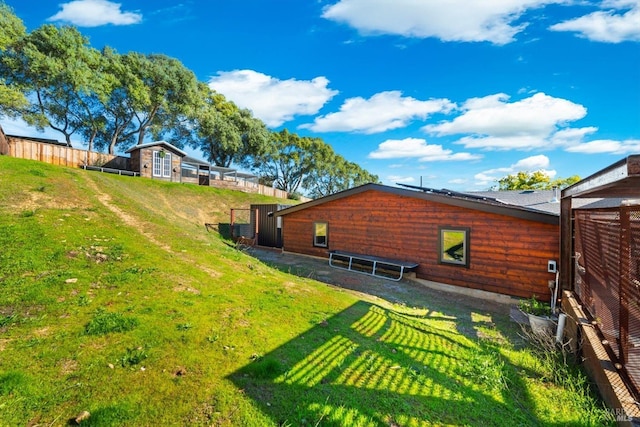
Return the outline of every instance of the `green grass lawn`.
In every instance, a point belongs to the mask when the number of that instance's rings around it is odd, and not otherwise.
[[[554,383],[549,366],[487,313],[469,313],[468,323],[482,333],[479,339],[462,333],[456,309],[432,304],[411,307],[336,288],[272,268],[238,250],[216,233],[205,232],[203,222],[228,222],[229,209],[275,200],[238,192],[89,172],[0,156],[0,425],[66,425],[84,410],[91,414],[81,425],[107,426],[122,425],[346,426],[495,425],[606,425],[614,422],[577,369],[569,369],[569,380]]]

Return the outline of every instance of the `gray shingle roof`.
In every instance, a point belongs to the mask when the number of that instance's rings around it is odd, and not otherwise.
[[[559,193],[552,190],[514,190],[510,191],[496,191],[474,192],[468,192],[467,194],[489,198],[508,205],[519,206],[559,215],[560,212]]]

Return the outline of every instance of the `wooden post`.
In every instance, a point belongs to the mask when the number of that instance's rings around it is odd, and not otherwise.
[[[573,290],[574,285],[573,276],[574,267],[573,238],[572,201],[572,197],[561,197],[560,224],[560,239],[559,288],[562,290]]]
[[[231,209],[230,214],[230,234],[233,241],[234,235],[234,230],[235,214],[234,209]]]

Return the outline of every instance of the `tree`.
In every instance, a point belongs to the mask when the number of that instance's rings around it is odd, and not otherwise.
[[[8,55],[10,59],[14,44],[26,35],[26,29],[22,21],[14,14],[12,9],[4,3],[0,3],[0,115],[4,115],[15,116],[28,104],[27,100],[19,85],[7,81],[14,75],[14,71],[10,61],[6,61]]]
[[[78,93],[76,102],[73,109],[73,122],[84,139],[88,146],[87,150],[92,151],[94,147],[94,143],[99,134],[105,131],[107,124],[107,120],[104,107],[115,86],[115,80],[113,76],[106,71],[105,60],[103,56],[99,52],[95,54],[98,65],[94,72],[94,80],[91,87],[92,91]]]
[[[202,102],[196,109],[193,118],[185,125],[181,125],[175,134],[190,141],[190,145],[201,150],[209,161],[217,166],[228,167],[233,163],[251,166],[252,159],[263,158],[273,148],[270,144],[270,133],[262,121],[253,117],[250,111],[245,109],[240,109],[234,104],[226,100],[224,96],[211,90],[207,85],[201,83],[200,90]]]
[[[566,187],[580,180],[580,177],[576,175],[565,179],[560,178],[552,181],[546,172],[540,171],[531,172],[523,171],[516,172],[518,173],[508,175],[498,180],[500,191],[513,190],[548,190],[554,188],[552,187],[562,188]]]
[[[199,87],[197,79],[193,72],[185,67],[179,60],[160,54],[143,55],[133,52],[123,56],[123,64],[139,78],[143,85],[141,92],[133,94],[132,104],[134,108],[132,112],[137,122],[137,144],[143,144],[147,129],[153,127],[156,135],[161,135],[164,123],[173,121],[179,116],[188,114],[196,101],[199,94]]]
[[[314,168],[316,153],[323,149],[324,143],[320,138],[301,137],[285,129],[279,132],[271,132],[271,138],[272,150],[262,156],[253,159],[253,169],[257,171],[264,182],[270,182],[277,188],[290,193],[296,192],[309,172]]]
[[[572,185],[580,181],[581,180],[580,176],[576,175],[574,175],[567,178],[560,178],[555,180],[551,182],[551,187],[556,187],[560,189],[563,189]]]
[[[82,95],[90,93],[96,81],[95,74],[98,58],[97,52],[89,47],[88,40],[73,27],[69,26],[57,27],[53,25],[44,25],[14,43],[12,53],[5,58],[13,71],[12,80],[26,91],[30,103],[22,110],[22,118],[28,123],[42,130],[47,127],[62,133],[68,145],[71,145],[71,135],[75,133],[81,123],[74,119],[74,111],[78,110]]]
[[[99,107],[103,112],[104,124],[98,128],[95,142],[97,147],[107,150],[109,154],[114,154],[116,145],[131,145],[135,131],[133,123],[135,106],[135,97],[144,92],[143,84],[137,76],[127,67],[118,53],[109,47],[105,47],[102,51],[102,69],[107,77],[107,86],[105,90],[105,96],[98,99]]]
[[[329,195],[368,183],[376,183],[380,181],[378,177],[361,168],[358,164],[348,161],[341,156],[336,154],[332,150],[320,156],[316,155],[316,164],[306,177],[303,183],[303,187],[307,190],[309,197],[316,198]]]
[[[122,56],[110,48],[105,48],[102,52],[105,70],[110,79],[108,95],[102,102],[106,118],[106,121],[96,140],[99,145],[108,147],[109,154],[114,154],[116,146],[127,147],[134,143],[142,144],[149,130],[156,137],[162,137],[168,130],[167,124],[179,122],[181,116],[189,115],[198,101],[198,82],[194,74],[176,59],[157,54],[145,55],[133,51]]]

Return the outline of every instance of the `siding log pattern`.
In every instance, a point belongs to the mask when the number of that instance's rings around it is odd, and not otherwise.
[[[452,206],[434,202],[373,191],[366,192],[315,206],[285,215],[283,223],[284,251],[327,257],[330,250],[342,250],[420,263],[415,272],[418,278],[525,298],[535,295],[546,300],[550,297],[549,280],[554,280],[556,275],[547,272],[547,260],[557,260],[559,256],[559,231],[558,226]],[[438,236],[440,226],[470,227],[470,268],[439,263]],[[328,222],[328,248],[313,247],[313,222]]]

